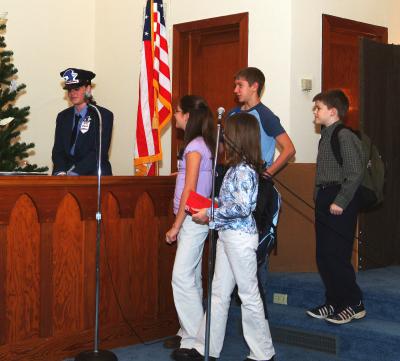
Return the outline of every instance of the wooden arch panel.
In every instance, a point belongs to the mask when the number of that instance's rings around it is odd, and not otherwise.
[[[10,226],[7,233],[7,240],[6,251],[7,255],[5,296],[7,301],[6,308],[7,337],[9,342],[15,342],[24,340],[39,336],[40,284],[40,228],[36,209],[30,197],[26,195],[22,195],[18,199],[11,212],[9,223]]]
[[[84,227],[81,218],[80,209],[76,199],[68,193],[59,206],[54,226],[53,251],[52,263],[53,277],[53,330],[54,334],[68,334],[80,329],[82,327],[83,311],[83,286],[84,268],[83,264],[84,244]]]

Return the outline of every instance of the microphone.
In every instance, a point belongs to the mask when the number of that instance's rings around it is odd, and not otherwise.
[[[221,119],[223,114],[225,113],[225,109],[222,107],[220,107],[217,109],[218,119]]]
[[[219,107],[217,110],[218,119],[218,123],[221,123],[222,117],[225,112],[225,109],[223,107]]]

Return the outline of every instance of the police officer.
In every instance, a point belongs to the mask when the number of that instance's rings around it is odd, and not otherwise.
[[[93,72],[86,70],[73,68],[69,68],[59,73],[65,82],[64,87],[67,91],[69,100],[73,105],[57,114],[54,145],[52,150],[53,170],[52,175],[97,175],[99,135],[99,118],[96,110],[90,105],[95,103],[92,97],[91,90],[92,92],[91,80],[96,76]],[[102,122],[102,144],[101,175],[112,175],[112,171],[108,154],[111,140],[113,121],[113,113],[102,107],[96,106],[101,114]]]

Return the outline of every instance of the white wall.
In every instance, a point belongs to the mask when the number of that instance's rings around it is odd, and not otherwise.
[[[9,49],[15,52],[14,62],[19,70],[19,81],[27,84],[27,92],[18,99],[18,106],[31,105],[31,113],[27,130],[22,132],[22,140],[35,142],[36,154],[29,161],[50,166],[56,114],[68,105],[64,98],[59,72],[69,66],[88,68],[96,72],[94,95],[99,104],[107,107],[115,113],[115,121],[111,157],[114,173],[118,175],[133,174],[133,158],[143,11],[146,0],[99,0],[62,2],[51,0],[37,0],[31,3],[24,0],[1,0],[0,11],[9,11],[6,38]],[[249,11],[249,64],[260,68],[265,72],[267,80],[263,101],[279,115],[283,124],[295,143],[297,150],[296,162],[314,162],[318,138],[314,131],[311,112],[311,96],[321,89],[321,17],[322,13],[389,27],[389,42],[400,43],[400,2],[395,0],[282,0],[278,2],[270,0],[165,0],[167,26],[171,36],[173,24],[189,21]],[[163,135],[164,162],[161,168],[161,174],[168,174],[170,169],[170,128]],[[309,94],[300,91],[300,81],[302,77],[313,78],[313,91]]]
[[[96,96],[100,104],[112,110],[114,114],[114,121],[113,136],[111,148],[111,162],[114,174],[121,175],[133,175],[133,165],[135,134],[135,126],[137,110],[141,43],[143,27],[143,8],[146,1],[96,0],[95,66],[98,86],[96,90]]]
[[[389,35],[388,42],[391,43],[396,44],[400,44],[400,15],[399,17],[400,9],[400,2],[397,0],[387,0],[383,3],[387,3],[388,11],[388,19]]]
[[[57,113],[67,106],[61,83],[60,71],[70,67],[94,68],[94,0],[85,1],[73,0],[66,2],[46,0],[37,0],[33,2],[22,0],[2,0],[0,4],[0,12],[8,11],[7,30],[5,36],[8,49],[14,52],[13,62],[18,70],[18,82],[27,84],[26,93],[20,96],[16,104],[18,107],[31,106],[31,111],[26,130],[22,131],[21,136],[23,141],[35,143],[35,155],[29,158],[29,162],[51,167],[51,153],[54,137],[55,118]]]

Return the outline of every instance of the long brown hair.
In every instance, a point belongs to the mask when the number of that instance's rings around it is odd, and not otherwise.
[[[260,131],[258,121],[253,115],[246,113],[238,113],[229,117],[225,120],[224,135],[227,162],[229,166],[234,166],[242,162],[244,162],[248,164],[259,173],[262,173],[263,167],[263,161],[261,156]]]
[[[198,136],[202,136],[212,155],[213,154],[216,142],[215,125],[212,113],[207,103],[202,97],[194,95],[185,95],[180,99],[179,104],[183,114],[189,114],[189,116],[184,133],[184,144],[179,154],[179,158],[182,158],[183,151],[190,142]]]

